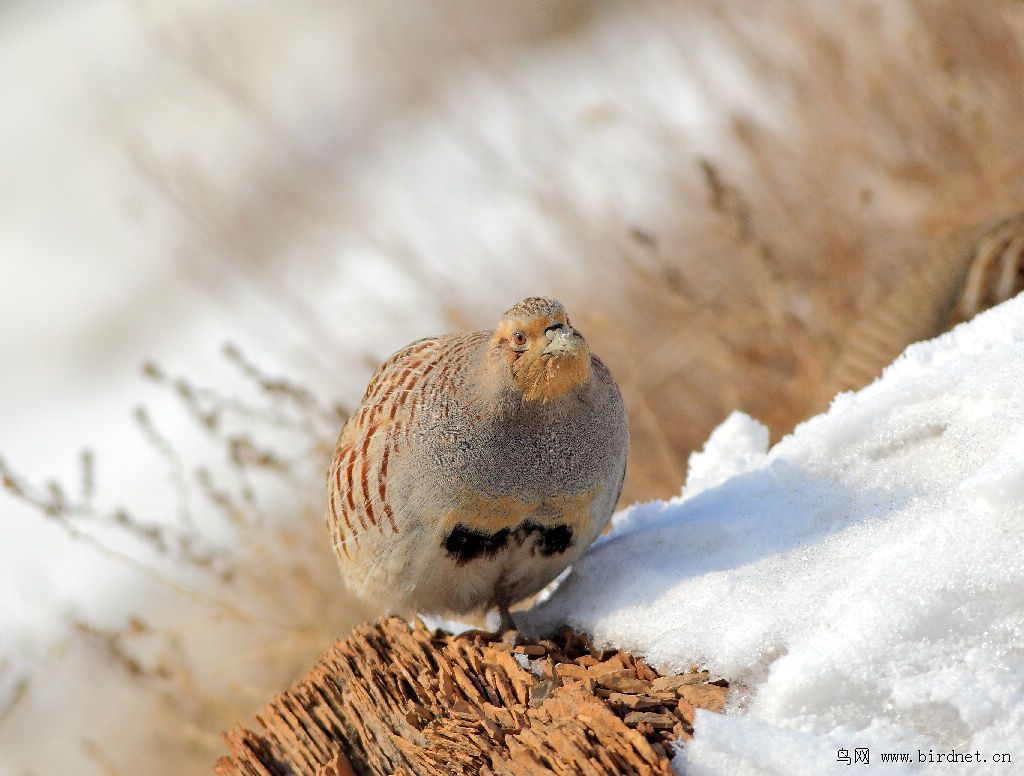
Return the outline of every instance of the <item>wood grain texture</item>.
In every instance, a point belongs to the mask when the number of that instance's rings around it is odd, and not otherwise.
[[[643,661],[623,652],[596,652],[568,628],[559,638],[513,647],[483,635],[454,637],[391,618],[355,629],[348,638],[337,642],[305,677],[265,707],[258,717],[259,730],[237,727],[224,735],[229,752],[214,767],[218,776],[343,776],[349,774],[490,774],[505,776],[520,774],[619,776],[626,774],[671,774],[672,740],[691,736],[695,708],[720,711],[729,692],[724,682],[710,683],[706,672],[662,678]]]

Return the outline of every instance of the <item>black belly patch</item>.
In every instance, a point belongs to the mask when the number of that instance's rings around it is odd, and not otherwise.
[[[517,533],[523,532],[523,538],[520,542],[533,535],[537,534],[536,547],[542,556],[550,556],[563,553],[572,545],[573,535],[572,528],[565,524],[558,524],[548,527],[526,520],[517,528]]]
[[[493,533],[478,532],[459,522],[445,540],[444,546],[448,554],[456,559],[457,563],[461,565],[480,557],[493,557],[508,544],[511,533],[510,528],[505,528]]]
[[[570,526],[563,524],[546,526],[527,520],[514,529],[505,528],[493,533],[476,531],[459,522],[444,541],[443,545],[448,555],[456,560],[459,566],[481,557],[493,557],[508,546],[510,540],[514,540],[519,546],[528,541],[534,542],[532,550],[546,557],[564,553],[573,543],[573,532]]]

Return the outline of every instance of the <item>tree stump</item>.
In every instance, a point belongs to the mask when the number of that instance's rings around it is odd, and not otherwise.
[[[356,628],[347,639],[339,640],[304,678],[269,704],[257,718],[260,731],[237,727],[224,735],[230,752],[216,763],[218,776],[348,776],[352,774],[492,774],[499,776],[526,774],[584,774],[619,776],[623,774],[671,774],[672,740],[690,738],[695,708],[721,710],[729,688],[725,681],[710,681],[705,671],[663,678],[642,660],[623,652],[597,650],[568,628],[557,638],[512,647],[485,634],[451,636],[395,617]]]

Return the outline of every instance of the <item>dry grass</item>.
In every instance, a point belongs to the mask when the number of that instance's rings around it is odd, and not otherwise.
[[[1019,210],[1024,200],[1024,91],[1024,6],[1007,2],[723,4],[699,1],[649,7],[675,29],[698,21],[744,62],[775,113],[761,120],[731,107],[731,129],[713,158],[665,157],[676,184],[673,218],[638,225],[614,220],[595,223],[561,202],[552,203],[567,238],[565,254],[587,256],[586,267],[568,277],[551,273],[548,282],[620,380],[629,407],[633,449],[623,503],[676,493],[683,481],[687,456],[730,411],[740,408],[769,424],[776,436],[825,405],[834,382],[834,365],[850,344],[850,330],[885,296],[897,307],[931,291],[917,280],[952,234]],[[132,537],[139,552],[118,557],[173,588],[189,626],[137,617],[116,630],[78,621],[78,636],[153,696],[152,717],[122,735],[157,739],[146,773],[202,771],[220,750],[217,732],[249,714],[306,668],[327,642],[368,612],[338,593],[338,578],[321,529],[321,472],[344,413],[315,399],[317,392],[266,375],[232,348],[225,355],[255,390],[256,400],[224,395],[150,365],[146,374],[175,395],[225,463],[218,471],[187,461],[149,412],[135,414],[142,435],[162,458],[181,498],[179,520],[170,526],[99,503],[88,453],[76,486],[28,483],[11,468],[3,469],[4,486],[72,534],[105,553],[121,553],[99,538],[108,530]],[[273,218],[283,201],[314,222],[316,188],[293,179],[297,168],[285,164],[252,201],[218,221],[216,212],[192,212],[202,244],[254,270],[236,275],[273,294],[275,270],[262,260],[296,223]],[[423,279],[437,308],[458,328],[475,292]],[[575,4],[550,27],[566,35],[587,15]],[[318,333],[329,328],[298,300],[283,300]],[[694,61],[693,72],[713,94],[719,88],[712,65]],[[115,740],[92,744],[95,762],[114,762]],[[518,44],[541,37],[544,25],[532,16]],[[421,274],[414,251],[407,262],[410,274]],[[289,505],[287,519],[262,513]],[[459,46],[447,40],[444,59]],[[216,542],[205,527],[216,521]]]
[[[241,713],[247,713],[301,672],[336,636],[371,613],[343,592],[329,545],[322,536],[321,463],[333,448],[333,434],[345,419],[344,409],[321,404],[310,392],[287,381],[267,376],[230,345],[223,354],[255,391],[255,399],[224,395],[186,378],[170,376],[150,362],[142,370],[147,377],[173,394],[221,460],[220,466],[199,465],[185,457],[146,409],[139,407],[133,413],[143,441],[164,461],[177,503],[176,520],[168,523],[118,507],[103,506],[94,486],[93,454],[84,451],[76,487],[53,481],[36,486],[0,460],[3,488],[94,550],[132,568],[171,593],[171,600],[129,618],[122,627],[104,627],[73,617],[71,624],[77,640],[150,696],[153,718],[137,721],[133,735],[147,737],[169,772],[202,769],[219,748],[219,732]],[[117,742],[90,741],[84,755],[118,773]],[[32,688],[28,681],[4,715],[14,714]],[[288,503],[286,516],[266,515],[266,504]]]
[[[633,447],[625,500],[677,493],[688,454],[728,412],[739,408],[768,424],[776,438],[804,418],[824,408],[837,388],[849,388],[834,373],[838,361],[870,324],[891,327],[885,336],[903,345],[929,334],[913,321],[873,320],[883,299],[891,309],[914,311],[950,303],[928,279],[963,233],[1019,211],[1024,203],[1024,147],[1017,138],[1024,115],[1024,10],[1019,3],[912,2],[840,4],[688,4],[748,65],[760,93],[768,95],[777,117],[761,123],[740,111],[732,115],[732,131],[715,157],[679,169],[679,221],[641,232],[625,229],[589,238],[587,244],[612,246],[596,259],[600,276],[619,274],[623,293],[614,314],[594,321],[587,329],[622,382],[631,412]],[[696,61],[693,71],[708,78],[708,91],[715,91],[713,73]],[[875,375],[895,353],[884,350],[876,355]]]

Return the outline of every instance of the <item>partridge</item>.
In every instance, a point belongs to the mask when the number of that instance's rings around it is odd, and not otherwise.
[[[621,491],[628,450],[628,430],[624,404],[615,380],[556,300],[531,296],[504,312],[495,329],[425,338],[408,345],[385,361],[373,375],[359,406],[342,429],[327,477],[326,521],[345,582],[354,594],[397,610],[413,610],[428,613],[466,613],[498,608],[503,632],[515,628],[508,607],[542,589],[586,550],[607,524]]]

